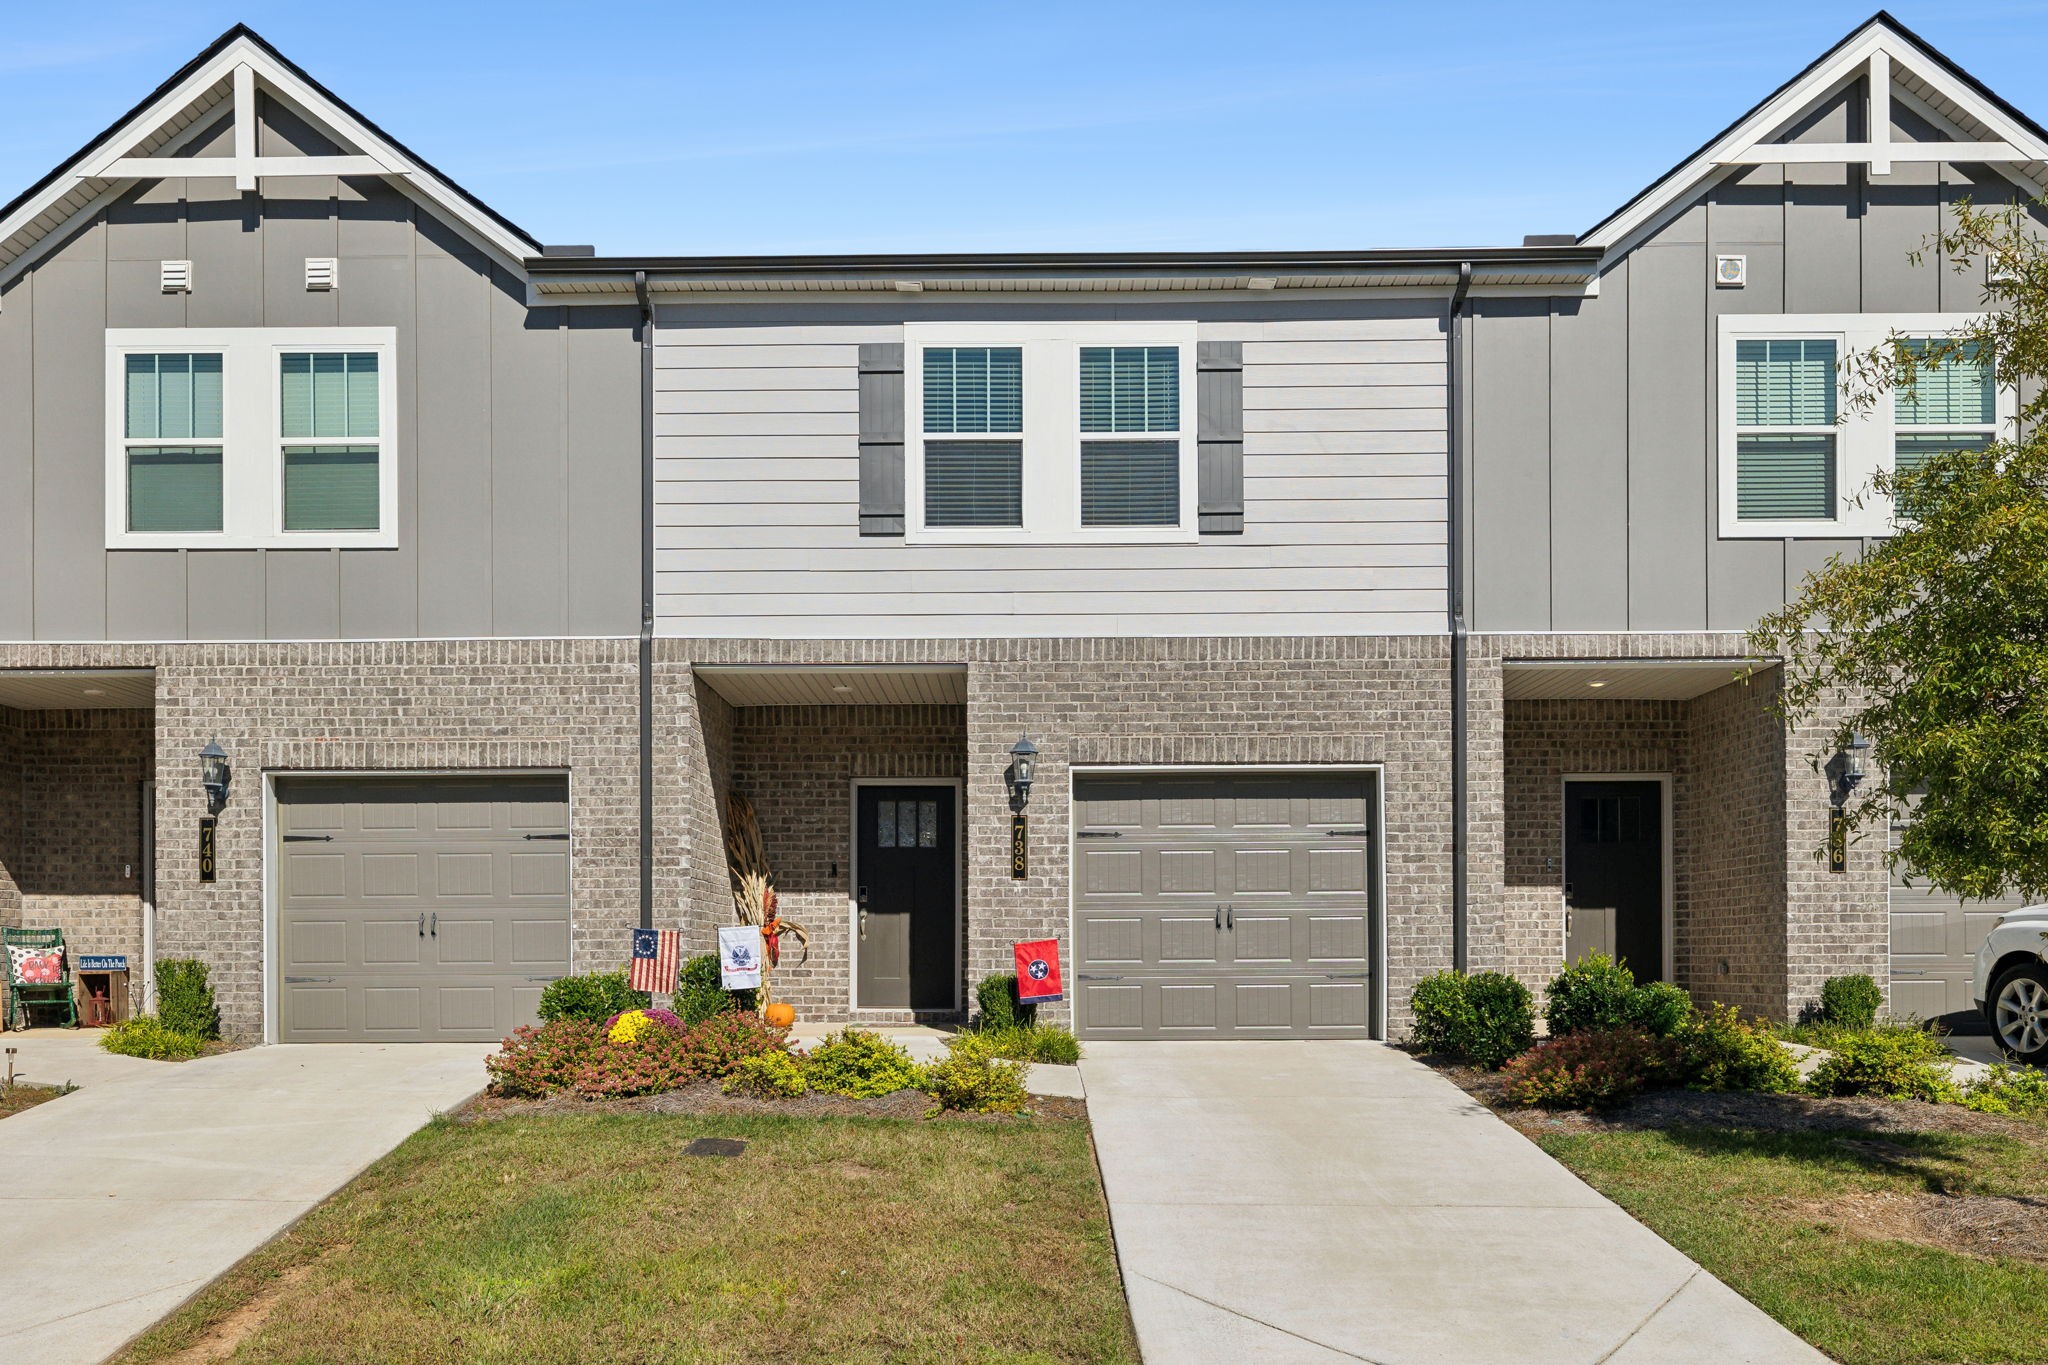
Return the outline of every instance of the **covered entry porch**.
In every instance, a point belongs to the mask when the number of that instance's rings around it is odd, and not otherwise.
[[[1508,969],[1539,988],[1563,962],[1597,950],[1622,959],[1641,980],[1671,980],[1702,1000],[1717,1000],[1776,1017],[1786,1010],[1788,966],[1788,860],[1800,857],[1788,819],[1788,752],[1784,727],[1775,711],[1778,671],[1737,657],[1667,659],[1510,659],[1502,663],[1500,737],[1503,832],[1502,930]]]
[[[83,1021],[94,1017],[92,995],[105,996],[109,1008],[119,1008],[124,987],[129,1013],[143,1009],[152,947],[155,678],[152,669],[0,670],[0,927],[62,930]],[[79,980],[76,963],[84,955],[124,957],[131,971],[126,980]],[[39,1012],[31,1022],[41,1024],[57,1016]]]
[[[952,1022],[964,1018],[972,999],[967,974],[967,670],[964,664],[836,665],[696,664],[694,698],[717,825],[693,838],[693,854],[704,866],[698,884],[707,928],[732,921],[732,902],[724,892],[724,841],[733,831],[735,796],[750,808],[778,897],[777,913],[809,935],[808,954],[787,936],[772,989],[796,1008],[799,1024]],[[709,951],[709,932],[692,943],[691,951]]]

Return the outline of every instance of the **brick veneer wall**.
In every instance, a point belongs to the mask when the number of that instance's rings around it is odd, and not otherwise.
[[[21,895],[19,886],[21,826],[21,713],[12,708],[0,707],[0,927],[18,927],[21,923]]]
[[[1322,638],[1318,637],[919,641],[755,641],[679,640],[661,642],[664,669],[684,664],[961,664],[966,672],[967,978],[1010,969],[1013,941],[1068,934],[1068,791],[1073,765],[1385,764],[1386,781],[1385,869],[1388,1000],[1395,1035],[1406,1030],[1408,997],[1415,979],[1450,962],[1448,641],[1440,637]],[[1019,733],[1029,733],[1043,753],[1031,811],[1030,877],[1020,881],[1009,876],[1008,750]],[[743,710],[733,748],[737,783],[749,732]],[[690,723],[675,724],[669,733],[688,745]],[[1049,1009],[1048,1018],[1071,1020],[1070,1004]],[[844,788],[828,802],[844,816]]]
[[[1786,977],[1786,739],[1781,721],[1771,710],[1779,682],[1774,671],[1749,684],[1729,684],[1691,701],[1694,761],[1686,816],[1696,833],[1680,887],[1686,927],[1678,942],[1678,980],[1699,998],[1723,1001],[1750,1013],[1782,1018]]]
[[[754,804],[782,915],[804,926],[810,934],[809,960],[799,967],[793,959],[775,977],[775,996],[795,1004],[804,1023],[839,1022],[848,1018],[851,974],[849,916],[852,782],[858,778],[959,780],[966,767],[966,721],[963,707],[938,705],[820,705],[743,708],[735,711],[730,742],[731,785]],[[910,1012],[861,1013],[870,1022],[911,1022]]]
[[[1830,976],[1862,972],[1884,986],[1889,980],[1889,872],[1884,863],[1887,830],[1880,826],[1850,843],[1845,873],[1830,873],[1825,858],[1829,810],[1829,782],[1819,768],[1834,751],[1833,731],[1850,710],[1838,701],[1788,735],[1783,787],[1785,821],[1786,975],[1783,1009],[1788,1017],[1817,1002],[1821,985]]]
[[[158,788],[158,953],[208,961],[229,1032],[248,1038],[261,1029],[263,1000],[262,773],[266,770],[394,771],[456,769],[563,769],[571,775],[575,922],[573,946],[579,970],[623,962],[637,909],[637,687],[632,640],[506,640],[214,645],[0,645],[0,668],[155,668],[155,755],[165,779]],[[196,828],[205,800],[196,780],[196,751],[218,737],[236,767],[230,802],[220,816],[217,882],[198,883]]]

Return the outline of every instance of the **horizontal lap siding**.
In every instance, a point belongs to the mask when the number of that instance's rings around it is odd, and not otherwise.
[[[672,636],[748,638],[1240,634],[1435,634],[1443,630],[1445,573],[1445,392],[1441,317],[1422,315],[1248,320],[1200,318],[1202,338],[1244,343],[1245,534],[1176,545],[917,546],[858,534],[858,346],[903,339],[897,322],[688,326],[679,315],[663,318],[656,359],[658,629]]]

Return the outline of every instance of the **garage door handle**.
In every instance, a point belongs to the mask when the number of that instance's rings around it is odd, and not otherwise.
[[[1335,829],[1326,831],[1326,836],[1336,838],[1365,837],[1369,835],[1369,829],[1363,828],[1355,829]]]
[[[568,840],[570,836],[567,832],[561,833],[528,833],[522,837],[527,840]]]
[[[331,983],[336,979],[331,977],[297,976],[285,976],[284,981],[288,984],[317,983]]]
[[[330,834],[292,834],[288,833],[283,836],[283,842],[333,842],[334,836]]]
[[[1121,981],[1125,979],[1120,975],[1101,975],[1082,973],[1077,975],[1077,981]]]
[[[426,934],[426,913],[422,912],[419,916],[418,932],[423,938]]]
[[[438,912],[432,913],[429,931],[431,936],[438,937]]]
[[[1220,906],[1215,910],[1214,925],[1215,929],[1220,932],[1223,928],[1223,910]]]
[[[1123,832],[1114,830],[1082,830],[1077,833],[1077,838],[1100,838],[1117,839],[1123,837]]]
[[[1225,906],[1225,927],[1234,932],[1234,907],[1230,906]]]

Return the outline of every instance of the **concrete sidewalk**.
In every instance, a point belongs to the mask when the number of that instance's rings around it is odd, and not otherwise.
[[[1377,1365],[1476,1365],[1480,1362],[1645,1365],[1822,1363],[1822,1356],[1582,1182],[1446,1080],[1402,1053],[1379,1044],[1325,1041],[1091,1043],[1081,1065],[1128,1298],[1146,1360],[1177,1365],[1255,1360],[1271,1365],[1369,1360]]]
[[[180,1064],[144,1063],[86,1081],[80,1090],[0,1122],[0,1242],[0,1299],[8,1320],[0,1339],[0,1364],[88,1365],[104,1358],[343,1185],[438,1112],[451,1108],[482,1088],[484,1044],[343,1045],[261,1047]],[[40,1079],[63,1080],[61,1060],[47,1049]]]

